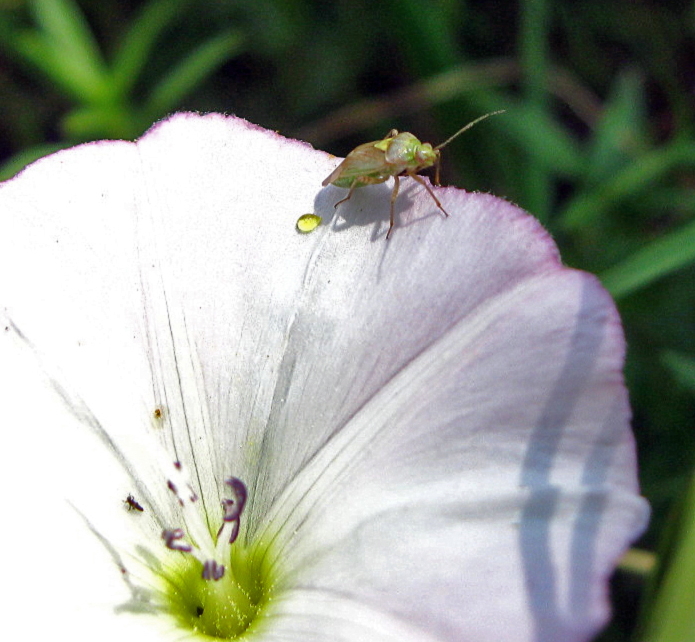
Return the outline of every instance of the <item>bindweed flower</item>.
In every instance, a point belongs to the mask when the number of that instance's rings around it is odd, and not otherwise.
[[[389,185],[362,188],[334,213],[345,191],[320,185],[338,159],[233,117],[179,114],[157,125],[136,143],[110,141],[84,145],[39,161],[0,188],[0,301],[4,315],[1,348],[4,578],[12,594],[4,609],[28,639],[121,640],[242,639],[252,641],[576,641],[589,639],[608,619],[607,580],[621,553],[644,527],[648,508],[638,494],[628,403],[622,377],[623,337],[615,306],[593,276],[562,267],[554,243],[533,218],[501,199],[450,188],[436,191],[450,217],[442,217],[420,184],[403,179],[394,232],[387,243]],[[296,231],[296,220],[309,211],[325,222],[308,235]]]

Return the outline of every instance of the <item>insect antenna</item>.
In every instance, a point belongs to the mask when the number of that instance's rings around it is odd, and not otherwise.
[[[447,145],[457,137],[464,132],[480,122],[485,119],[493,115],[504,113],[507,110],[497,110],[499,111],[490,112],[484,115],[479,117],[466,125],[442,143],[438,145],[433,149],[438,150]]]

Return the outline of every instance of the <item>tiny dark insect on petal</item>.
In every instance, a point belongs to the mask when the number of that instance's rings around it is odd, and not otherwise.
[[[125,506],[126,505],[127,510],[132,511],[134,510],[143,513],[144,509],[136,500],[130,493],[124,501]]]

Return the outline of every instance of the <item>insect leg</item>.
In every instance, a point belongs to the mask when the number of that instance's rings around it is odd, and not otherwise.
[[[399,189],[399,176],[395,175],[394,178],[394,186],[391,197],[390,202],[390,224],[389,228],[387,232],[386,239],[388,239],[394,226],[395,219],[394,216],[394,207],[396,199],[398,195]]]
[[[343,199],[339,201],[334,205],[334,209],[338,207],[338,205],[342,204],[350,199],[355,189],[358,185],[359,183],[359,179],[356,179],[351,185],[349,189],[348,195]]]
[[[425,187],[425,188],[443,214],[448,217],[449,215],[444,209],[439,201],[425,180],[418,175],[414,174],[407,174],[412,178]]]

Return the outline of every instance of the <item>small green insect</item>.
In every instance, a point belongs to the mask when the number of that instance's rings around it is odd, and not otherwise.
[[[436,164],[435,185],[439,185],[440,150],[464,132],[490,116],[502,113],[506,110],[501,110],[486,114],[469,123],[435,148],[429,143],[423,143],[411,133],[392,130],[384,139],[363,144],[355,148],[347,156],[323,182],[323,187],[332,184],[341,188],[349,189],[348,196],[337,202],[335,207],[350,199],[355,189],[363,186],[385,182],[389,177],[394,177],[394,185],[390,200],[390,223],[386,238],[388,239],[394,226],[394,206],[399,190],[399,177],[408,176],[423,185],[443,214],[449,216],[428,184],[417,173]]]

